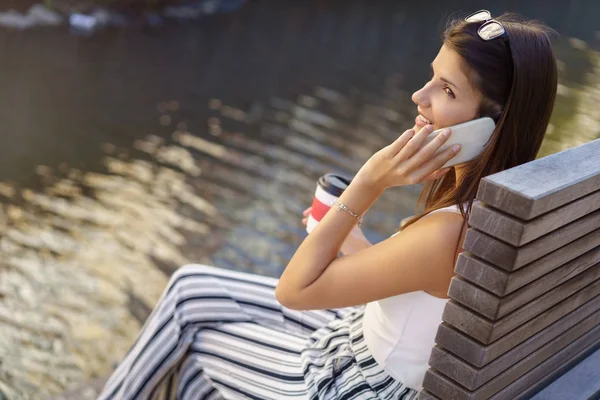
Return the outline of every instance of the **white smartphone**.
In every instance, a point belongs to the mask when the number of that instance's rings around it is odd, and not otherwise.
[[[440,148],[436,153],[437,155],[456,143],[462,146],[458,154],[447,162],[442,168],[450,167],[459,164],[469,161],[473,159],[482,153],[490,138],[495,128],[495,124],[492,118],[484,117],[473,120],[450,127],[451,131],[450,137]],[[425,146],[439,134],[444,129],[438,129],[427,136],[421,147]]]

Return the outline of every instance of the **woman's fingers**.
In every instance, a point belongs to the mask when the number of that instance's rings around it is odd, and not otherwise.
[[[444,144],[448,139],[450,137],[451,131],[448,127],[438,134],[425,145],[420,148],[410,159],[406,161],[404,169],[410,171],[419,168],[421,164],[425,163],[432,159],[434,155]]]
[[[401,148],[397,151],[396,156],[399,160],[406,160],[412,157],[418,152],[422,144],[425,139],[433,130],[432,125],[425,125],[419,132],[415,133],[413,137]]]
[[[426,125],[416,133],[412,129],[406,131],[395,141],[371,157],[361,169],[357,175],[368,181],[373,182],[379,187],[388,187],[418,183],[424,180],[440,179],[449,169],[439,171],[441,167],[459,152],[453,147],[440,152],[440,148],[445,144],[451,134],[450,129],[445,129],[434,137],[428,137],[433,130],[433,125]]]
[[[402,151],[409,142],[415,135],[415,131],[412,129],[408,129],[410,130],[405,131],[401,136],[388,146],[390,154],[389,153],[390,158],[394,157],[398,152]]]
[[[312,207],[310,207],[305,210],[304,210],[302,214],[304,218],[301,220],[303,225],[307,225],[308,217],[310,214],[312,210]]]
[[[446,168],[440,171],[440,168],[456,155],[460,150],[460,145],[455,145],[445,150],[420,166],[411,173],[415,181],[420,182],[424,180],[439,179],[450,169]]]

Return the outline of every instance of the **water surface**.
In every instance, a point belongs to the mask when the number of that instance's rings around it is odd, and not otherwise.
[[[412,125],[416,110],[409,97],[429,76],[429,63],[438,51],[442,18],[457,10],[471,11],[481,7],[473,1],[406,5],[399,2],[262,0],[249,3],[236,13],[211,17],[194,24],[172,24],[160,28],[138,27],[104,31],[90,37],[74,36],[65,29],[42,29],[23,32],[0,32],[0,95],[0,195],[4,197],[0,217],[0,392],[10,399],[40,399],[97,376],[105,376],[125,352],[174,268],[190,261],[278,277],[305,234],[299,215],[311,202],[317,177],[326,172],[355,173],[367,158]],[[540,157],[600,137],[600,38],[595,28],[600,9],[594,2],[569,1],[551,9],[542,1],[495,3],[494,14],[505,8],[544,20],[564,35],[555,45],[560,68],[559,98]],[[405,187],[386,192],[369,213],[365,223],[367,235],[376,242],[393,233],[401,219],[414,213],[419,187]]]

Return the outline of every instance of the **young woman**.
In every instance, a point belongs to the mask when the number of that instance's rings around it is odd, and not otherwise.
[[[432,77],[412,98],[418,109],[415,126],[367,160],[339,200],[344,206],[337,212],[329,212],[299,247],[279,280],[199,265],[186,266],[177,271],[127,356],[106,385],[99,399],[414,399],[421,387],[457,257],[480,179],[485,176],[536,159],[553,107],[557,83],[556,65],[546,27],[505,14],[494,20],[483,10],[464,20],[454,21],[444,34],[442,47],[432,63]],[[373,246],[364,239],[347,239],[355,224],[386,188],[426,182],[420,201],[425,200],[425,211],[407,222],[399,233]],[[419,150],[421,143],[432,130],[450,126],[486,115],[494,119],[497,126],[485,151],[477,159],[444,171],[438,169],[456,154],[452,149],[433,157],[445,140],[442,136]],[[338,257],[341,248],[347,255]]]

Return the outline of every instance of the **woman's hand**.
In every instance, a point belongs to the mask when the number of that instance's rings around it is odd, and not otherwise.
[[[302,224],[306,226],[308,221],[308,217],[310,214],[312,210],[312,207],[310,207],[305,210],[304,210],[302,214],[303,216],[302,220]]]
[[[348,235],[342,245],[340,251],[345,256],[352,254],[364,249],[373,246],[361,230],[357,227],[354,227]],[[312,206],[303,211],[303,215],[302,224],[306,225],[308,220],[308,216],[311,214]]]
[[[432,125],[427,125],[415,134],[415,129],[410,129],[405,132],[395,141],[374,154],[362,167],[353,180],[381,192],[390,187],[416,184],[428,180],[440,179],[451,168],[439,169],[460,151],[460,146],[456,145],[435,156],[435,154],[446,141],[450,135],[450,129],[446,129],[427,145],[420,149],[425,139],[433,130]]]

